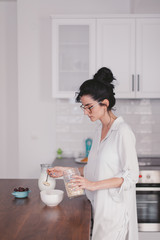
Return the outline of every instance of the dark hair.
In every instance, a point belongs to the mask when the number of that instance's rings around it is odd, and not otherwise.
[[[92,79],[87,80],[80,86],[78,94],[76,98],[76,102],[80,102],[82,96],[86,95],[90,95],[93,99],[99,102],[99,101],[103,101],[104,99],[108,99],[109,103],[108,110],[111,110],[113,106],[114,106],[116,101],[114,95],[115,95],[114,90],[114,85],[112,84],[113,80],[116,80],[113,75],[110,69],[104,67],[100,69],[97,72],[93,77],[93,79]]]

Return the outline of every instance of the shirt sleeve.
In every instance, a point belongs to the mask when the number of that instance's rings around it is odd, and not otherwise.
[[[136,148],[135,146],[136,142],[135,137],[131,129],[127,126],[123,126],[120,130],[119,132],[119,136],[118,153],[121,165],[121,171],[114,177],[122,177],[124,180],[120,188],[115,188],[109,189],[109,191],[112,197],[116,201],[121,201],[123,197],[123,191],[127,191],[131,189],[131,188],[135,188],[135,184],[138,182],[139,170],[137,157]]]

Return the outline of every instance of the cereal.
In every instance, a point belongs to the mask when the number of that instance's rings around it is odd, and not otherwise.
[[[73,183],[67,182],[69,183],[65,183],[65,185],[68,197],[70,198],[82,195],[84,194],[84,190],[82,189],[76,189],[73,187]]]
[[[75,184],[71,182],[69,182],[75,178],[72,176],[76,175],[80,175],[78,168],[71,168],[66,170],[65,170],[63,174],[65,186],[67,193],[68,197],[71,198],[79,196],[84,195],[84,190],[82,189],[78,189],[73,185]]]

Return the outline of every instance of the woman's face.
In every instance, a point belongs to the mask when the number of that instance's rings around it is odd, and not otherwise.
[[[89,117],[91,121],[101,120],[105,115],[107,111],[107,107],[106,106],[102,106],[89,95],[85,95],[81,97],[82,109],[84,110],[84,114],[89,116],[87,117]]]

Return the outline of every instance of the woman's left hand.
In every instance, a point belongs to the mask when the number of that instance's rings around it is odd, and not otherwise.
[[[85,178],[81,176],[75,175],[73,180],[70,182],[74,183],[74,186],[81,189],[86,189],[91,191],[95,191],[96,190],[95,188],[95,184],[97,183],[88,180]]]

